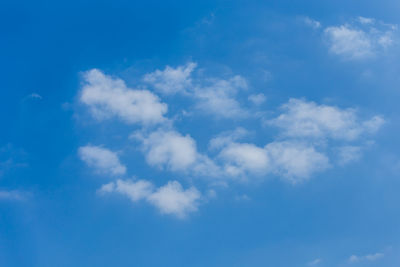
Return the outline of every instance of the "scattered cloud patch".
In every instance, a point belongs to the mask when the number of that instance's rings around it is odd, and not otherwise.
[[[194,92],[194,96],[197,102],[197,108],[206,114],[213,114],[221,118],[242,118],[247,116],[248,114],[247,110],[243,109],[238,102],[235,97],[239,90],[247,89],[248,86],[246,80],[242,77],[238,75],[231,78],[227,80],[219,79],[215,80],[209,85],[202,87],[197,87]]]
[[[290,99],[288,103],[284,104],[282,108],[284,112],[276,118],[267,122],[271,125],[281,128],[286,136],[293,137],[331,138],[333,139],[352,140],[356,139],[361,135],[367,132],[376,131],[383,125],[384,120],[381,116],[376,116],[369,120],[365,121],[360,121],[357,116],[356,110],[352,109],[342,109],[338,107],[326,105],[319,105],[314,102],[310,102],[300,99]]]
[[[147,90],[136,90],[128,88],[123,80],[106,75],[101,71],[97,69],[93,69],[84,73],[84,84],[80,96],[80,101],[84,104],[88,106],[93,116],[99,120],[109,119],[113,117],[117,117],[128,124],[139,123],[146,125],[157,124],[166,121],[164,116],[167,111],[167,105],[161,102],[158,96]]]
[[[179,66],[175,68],[168,66],[163,70],[157,70],[154,72],[146,74],[143,79],[145,82],[150,84],[158,91],[164,94],[174,94],[180,92],[185,92],[192,87],[192,83],[191,74],[198,64],[191,62],[183,66]]]
[[[324,34],[331,53],[342,57],[346,59],[355,60],[369,58],[374,56],[383,51],[394,43],[394,36],[397,26],[379,22],[371,18],[359,17],[351,23],[335,26],[331,26],[324,29]]]
[[[312,19],[309,17],[304,17],[303,20],[304,23],[308,26],[314,29],[318,29],[321,28],[321,23],[319,21]]]
[[[197,211],[199,203],[202,197],[200,193],[194,186],[184,190],[180,183],[176,181],[169,181],[166,185],[156,188],[151,182],[144,180],[133,181],[129,180],[117,180],[116,182],[112,182],[104,185],[97,191],[101,194],[118,193],[127,197],[133,202],[137,202],[141,200],[144,200],[154,206],[163,214],[173,215],[179,218],[185,218],[190,213]]]
[[[285,141],[287,142],[275,142],[268,144],[265,148],[271,160],[274,172],[293,183],[297,183],[307,179],[313,174],[324,170],[330,167],[330,165],[328,157],[322,153],[318,152],[313,146],[301,143]]]
[[[261,94],[253,94],[248,97],[248,100],[252,102],[254,104],[258,106],[259,105],[263,104],[266,100],[266,96],[264,94],[260,93]]]
[[[350,257],[348,261],[351,263],[356,263],[364,261],[375,261],[380,259],[384,257],[384,254],[382,253],[376,253],[374,254],[370,254],[362,256],[353,255],[351,256]]]
[[[79,148],[78,152],[80,159],[86,163],[89,166],[93,168],[97,171],[101,173],[115,175],[122,175],[126,173],[126,167],[120,163],[119,159],[116,153],[102,147],[96,146],[87,145]]]

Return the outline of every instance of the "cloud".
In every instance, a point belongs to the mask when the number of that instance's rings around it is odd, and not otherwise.
[[[157,189],[158,190],[149,196],[148,201],[159,209],[161,213],[166,214],[172,214],[177,216],[181,218],[185,217],[187,213],[197,211],[198,201],[201,196],[200,192],[194,187],[184,190],[180,184],[176,181],[169,181],[168,184]]]
[[[276,118],[268,122],[268,124],[279,127],[284,131],[284,135],[291,137],[333,138],[331,139],[352,140],[357,139],[361,134],[375,132],[383,125],[384,120],[381,116],[376,116],[369,120],[361,122],[357,117],[356,111],[353,109],[341,109],[335,106],[323,105],[319,105],[313,102],[308,102],[301,99],[290,99],[288,103],[284,104],[281,108],[285,111]]]
[[[38,100],[42,99],[42,96],[36,93],[32,93],[30,94],[26,97],[33,99],[38,99]]]
[[[115,193],[121,194],[129,198],[133,202],[137,202],[141,200],[144,200],[154,206],[163,214],[174,215],[180,218],[185,218],[189,213],[197,211],[200,199],[202,197],[200,192],[195,187],[191,187],[187,189],[183,189],[180,183],[176,181],[170,181],[165,185],[155,189],[154,185],[151,182],[144,180],[133,181],[129,180],[117,180],[116,182],[112,182],[108,184],[103,185],[98,191],[100,194]]]
[[[164,94],[174,94],[180,92],[186,92],[192,85],[191,74],[198,64],[191,62],[183,66],[179,66],[175,68],[168,66],[162,71],[161,70],[157,70],[154,72],[146,74],[143,79],[145,82],[150,84],[158,91]]]
[[[116,153],[102,147],[96,146],[87,145],[79,148],[78,153],[81,160],[91,167],[96,169],[98,172],[106,174],[117,175],[121,175],[126,173],[126,167],[120,163],[119,159]]]
[[[348,261],[351,263],[357,263],[363,261],[375,261],[384,257],[384,254],[382,253],[377,253],[373,254],[370,254],[362,256],[353,255],[351,256],[350,257]]]
[[[246,176],[250,175],[263,176],[273,173],[292,183],[297,183],[307,179],[313,174],[324,170],[330,167],[329,159],[324,154],[317,151],[313,146],[302,143],[290,141],[278,142],[270,142],[264,147],[259,147],[253,144],[245,143],[237,143],[233,142],[226,145],[220,152],[218,156],[223,162],[225,174],[229,176]]]
[[[236,176],[240,175],[253,174],[257,174],[259,175],[267,173],[270,167],[269,158],[266,150],[257,146],[253,144],[241,143],[231,143],[221,150],[219,156],[224,162],[225,166],[225,170],[228,175]]]
[[[129,124],[137,123],[141,123],[145,125],[157,124],[166,121],[164,115],[167,111],[167,105],[161,102],[157,96],[148,90],[135,90],[128,88],[123,80],[110,77],[97,69],[93,69],[84,73],[83,77],[85,82],[80,95],[80,101],[89,107],[92,114],[96,119],[101,120],[108,119],[112,117],[117,117]]]
[[[256,105],[260,105],[264,103],[266,100],[266,96],[264,94],[260,93],[261,94],[253,94],[248,97],[248,100],[252,102],[252,103]]]
[[[26,199],[26,193],[21,192],[16,190],[8,191],[4,190],[0,190],[0,200],[7,200],[18,201],[22,201]]]
[[[197,149],[195,140],[189,135],[185,135],[185,136],[174,130],[159,129],[150,133],[136,132],[130,137],[141,142],[142,146],[142,150],[145,154],[146,160],[149,165],[167,169],[173,171],[190,172],[195,175],[204,176],[217,176],[219,172],[219,168],[208,156],[200,154]]]
[[[314,266],[320,264],[322,260],[319,258],[316,259],[312,261],[307,264],[309,266]]]
[[[315,150],[313,146],[307,144],[295,142],[286,141],[284,142],[273,142],[267,145],[265,148],[270,158],[275,173],[289,180],[290,182],[295,183],[305,180],[313,174],[324,170],[330,167],[329,160],[325,155]]]
[[[196,142],[188,135],[184,136],[177,132],[172,130],[164,130],[160,129],[154,132],[153,132],[146,136],[142,133],[138,132],[132,135],[132,137],[142,142],[142,148],[146,155],[146,159],[149,164],[153,166],[165,167],[172,170],[185,170],[196,162],[197,155]]]
[[[337,55],[342,56],[347,59],[357,60],[371,57],[382,51],[392,45],[394,41],[394,33],[396,29],[397,25],[391,25],[379,22],[371,18],[358,17],[353,23],[347,23],[342,25],[327,27],[324,31],[325,38],[329,46],[330,52]]]
[[[242,118],[248,115],[247,111],[242,108],[239,103],[235,98],[235,97],[239,90],[247,89],[247,83],[245,79],[238,75],[227,80],[221,79],[217,79],[212,81],[212,83],[206,86],[196,87],[194,94],[194,96],[197,102],[197,108],[206,114],[211,114],[215,115],[220,118]]]
[[[213,138],[209,141],[209,149],[214,150],[219,149],[223,147],[248,135],[249,133],[245,128],[239,127],[232,131],[228,131],[224,132]]]
[[[321,23],[319,21],[312,19],[309,17],[304,17],[303,20],[304,23],[308,26],[314,29],[319,29],[321,27]]]

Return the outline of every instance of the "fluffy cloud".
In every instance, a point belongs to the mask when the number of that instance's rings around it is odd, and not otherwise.
[[[271,160],[273,171],[277,174],[289,179],[292,183],[296,183],[306,179],[315,173],[326,169],[330,166],[328,157],[315,150],[313,146],[295,142],[274,142],[267,145],[265,148]]]
[[[179,66],[175,68],[168,66],[162,71],[161,70],[157,70],[154,72],[145,75],[143,79],[146,82],[150,84],[158,91],[164,94],[174,94],[180,92],[184,92],[190,89],[192,83],[191,74],[198,64],[191,62],[184,66]]]
[[[396,30],[396,26],[383,23],[376,22],[376,20],[369,18],[359,17],[354,23],[328,27],[324,31],[325,36],[329,46],[330,51],[334,54],[350,59],[361,59],[373,56],[380,51],[392,45],[394,32]]]
[[[135,133],[132,137],[142,142],[143,151],[145,152],[147,161],[150,165],[162,167],[166,167],[172,170],[185,170],[196,162],[197,154],[196,143],[189,135],[183,136],[178,132],[171,130],[164,131],[160,129],[157,131],[153,132],[146,136],[139,132]]]
[[[201,196],[200,192],[194,187],[184,190],[180,184],[176,181],[169,181],[168,184],[157,189],[158,190],[149,196],[148,201],[158,208],[162,214],[173,214],[179,217],[185,217],[186,214],[190,212],[197,211],[198,201]]]
[[[79,148],[78,153],[82,161],[83,161],[91,167],[95,168],[98,172],[107,174],[116,175],[121,175],[126,173],[126,167],[120,163],[119,159],[116,153],[104,148],[96,146],[87,145]]]
[[[319,105],[313,102],[309,102],[299,99],[290,99],[289,102],[282,106],[284,112],[276,118],[270,121],[269,124],[276,126],[282,129],[286,136],[295,137],[303,137],[328,138],[347,140],[353,140],[359,137],[361,134],[376,131],[383,125],[384,120],[381,116],[376,116],[369,120],[360,122],[354,109],[341,109],[335,106]]]
[[[201,194],[194,186],[187,189],[183,189],[180,183],[176,181],[170,181],[165,185],[155,189],[154,185],[150,182],[145,180],[132,181],[128,180],[116,180],[118,181],[106,184],[101,187],[98,192],[101,194],[114,193],[118,193],[128,197],[131,201],[136,202],[141,200],[145,200],[149,203],[154,206],[163,214],[175,215],[179,218],[185,218],[189,212],[197,211],[200,199],[201,199]]]
[[[225,170],[228,175],[232,175],[234,176],[248,174],[246,173],[254,174],[258,174],[258,175],[267,173],[270,167],[267,151],[253,144],[239,143],[232,143],[227,146],[220,152],[219,157],[222,158],[225,163]]]
[[[188,135],[184,136],[173,130],[157,129],[159,130],[146,134],[142,132],[136,132],[130,137],[141,142],[142,146],[142,150],[145,154],[147,163],[150,165],[175,171],[191,172],[193,174],[203,176],[203,175],[212,176],[217,176],[219,172],[218,166],[210,159],[205,155],[200,154],[197,150],[195,139]]]
[[[247,115],[247,111],[242,108],[236,98],[237,93],[241,90],[247,89],[247,81],[242,77],[238,75],[227,79],[220,79],[205,77],[193,79],[192,75],[197,65],[196,63],[190,62],[188,64],[174,68],[168,66],[163,70],[157,70],[144,76],[143,81],[152,85],[154,89],[164,94],[171,94],[182,93],[188,97],[192,98],[195,102],[195,106],[204,113],[215,115],[220,118],[232,118],[243,117]],[[256,102],[261,102],[262,95],[252,96]]]
[[[219,117],[224,118],[238,118],[243,117],[247,115],[247,111],[241,108],[240,103],[234,98],[240,89],[247,89],[247,82],[243,77],[239,76],[235,76],[227,80],[219,79],[213,81],[210,85],[202,87],[198,87],[195,89],[194,96],[197,101],[197,108],[201,110],[207,114],[213,114]]]
[[[146,125],[159,123],[165,121],[164,115],[167,111],[167,105],[161,102],[157,96],[148,90],[134,90],[127,87],[123,80],[113,78],[96,69],[85,72],[83,76],[85,83],[82,89],[80,97],[80,101],[89,107],[93,116],[99,120],[110,118],[115,116],[127,123],[141,123]]]
[[[263,175],[267,175],[271,173],[278,175],[292,183],[300,182],[307,179],[315,173],[326,169],[330,166],[328,157],[317,151],[313,146],[301,143],[285,141],[287,142],[273,142],[268,144],[264,147],[259,147],[253,144],[243,143],[237,143],[233,142],[228,144],[220,151],[219,156],[224,165],[225,175],[232,176]]]

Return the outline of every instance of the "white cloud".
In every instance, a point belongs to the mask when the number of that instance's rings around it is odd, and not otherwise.
[[[250,133],[245,129],[241,127],[237,127],[234,131],[228,131],[224,132],[213,138],[209,141],[209,148],[212,150],[219,149],[239,139],[244,137]]]
[[[373,24],[375,23],[375,19],[371,18],[369,18],[360,16],[359,15],[358,20],[361,24]]]
[[[260,175],[268,172],[270,166],[267,151],[253,144],[239,143],[232,143],[223,148],[219,155],[220,158],[224,160],[225,166],[225,170],[227,174],[233,176],[249,174],[256,174]]]
[[[184,136],[177,132],[172,130],[164,130],[160,129],[157,131],[153,132],[146,136],[139,132],[132,135],[132,137],[142,142],[143,151],[145,152],[147,161],[150,165],[162,167],[166,167],[174,171],[179,170],[186,170],[197,161],[197,153],[196,144],[193,138],[188,135]]]
[[[325,36],[329,46],[330,52],[337,55],[345,57],[347,59],[353,59],[353,60],[371,57],[393,44],[393,36],[397,26],[383,23],[376,23],[375,19],[360,17],[354,23],[328,27],[324,30]]]
[[[328,158],[323,154],[317,151],[312,146],[301,143],[293,142],[274,142],[265,146],[266,151],[267,151],[273,167],[273,171],[277,174],[289,180],[290,182],[295,183],[299,182],[308,178],[315,173],[326,169],[330,166]]]
[[[374,50],[372,41],[366,32],[362,30],[352,28],[348,25],[337,26],[329,27],[325,29],[325,33],[328,39],[330,47],[330,51],[335,54],[340,55],[346,56],[353,59],[363,58],[371,56],[374,54]]]
[[[155,192],[149,196],[148,201],[154,205],[159,209],[161,213],[166,214],[172,214],[177,216],[181,218],[185,217],[187,213],[197,211],[198,202],[201,196],[200,192],[196,188],[192,187],[188,189],[184,190],[180,184],[176,181],[171,181],[166,185],[161,187]]]
[[[219,79],[213,81],[211,85],[199,87],[195,88],[194,96],[197,101],[197,108],[207,114],[213,114],[219,117],[226,118],[241,118],[247,116],[247,111],[242,108],[239,103],[235,98],[235,97],[239,90],[243,89],[247,89],[247,82],[243,77],[239,76],[235,76],[227,80]]]
[[[211,177],[218,176],[220,169],[208,156],[198,153],[195,140],[189,135],[184,136],[174,130],[157,129],[159,130],[147,134],[140,132],[136,132],[130,137],[141,142],[142,146],[142,150],[145,154],[146,160],[149,165],[167,169],[173,171],[189,172],[195,175]]]
[[[319,105],[313,102],[309,102],[299,99],[290,99],[288,103],[284,104],[282,107],[285,112],[269,122],[270,124],[281,128],[286,136],[295,137],[334,138],[332,139],[352,140],[356,139],[363,133],[376,131],[380,128],[384,121],[381,117],[377,116],[368,121],[360,122],[354,109],[341,109],[335,106]]]
[[[260,105],[264,103],[266,100],[266,96],[264,94],[260,93],[261,94],[253,94],[248,97],[248,100],[252,102],[252,103],[256,105]]]
[[[340,165],[343,165],[357,161],[361,158],[361,154],[362,150],[361,147],[357,146],[344,146],[338,148],[338,160]]]
[[[307,179],[315,173],[322,171],[330,167],[329,159],[323,154],[315,150],[313,146],[302,143],[286,141],[284,142],[273,142],[268,144],[264,147],[259,147],[253,144],[245,143],[235,143],[237,142],[226,143],[219,153],[218,157],[222,162],[224,166],[224,175],[231,177],[239,176],[246,177],[249,175],[264,176],[273,173],[282,177],[292,183],[300,182]]]
[[[164,94],[174,94],[180,92],[184,92],[192,86],[191,74],[198,64],[191,62],[183,66],[179,66],[175,68],[168,66],[163,70],[157,70],[154,72],[145,75],[143,79],[144,81],[153,85],[156,90]]]
[[[160,102],[159,98],[148,90],[135,90],[128,88],[123,80],[113,78],[96,69],[85,72],[83,76],[85,83],[81,91],[80,100],[84,104],[88,105],[93,116],[99,120],[107,119],[115,116],[127,123],[141,123],[146,125],[159,123],[165,121],[164,115],[167,111],[167,105]]]
[[[133,203],[141,200],[145,200],[154,206],[163,214],[175,215],[179,218],[184,218],[191,212],[197,211],[200,199],[201,199],[201,194],[195,187],[191,187],[185,190],[184,190],[179,182],[175,181],[170,181],[165,185],[156,189],[151,182],[144,180],[133,181],[127,180],[117,180],[117,182],[112,182],[101,187],[98,192],[102,194],[111,193],[119,193],[129,198]]]
[[[319,29],[321,27],[321,23],[319,21],[312,19],[308,17],[304,17],[303,19],[304,23],[314,29]]]
[[[95,168],[98,172],[107,174],[116,175],[121,175],[126,173],[126,167],[120,163],[119,159],[116,153],[104,148],[96,146],[87,145],[79,148],[78,153],[81,160],[91,167]]]
[[[349,259],[348,261],[351,263],[355,263],[363,261],[375,261],[384,257],[384,254],[382,253],[376,253],[374,254],[370,254],[362,256],[352,255]]]

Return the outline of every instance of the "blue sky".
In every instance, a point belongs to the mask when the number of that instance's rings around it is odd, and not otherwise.
[[[0,266],[252,266],[296,267],[305,266],[341,267],[346,266],[399,266],[400,262],[400,193],[399,89],[400,53],[400,3],[395,1],[122,1],[1,1],[0,6],[0,66],[1,76],[0,123]]]

